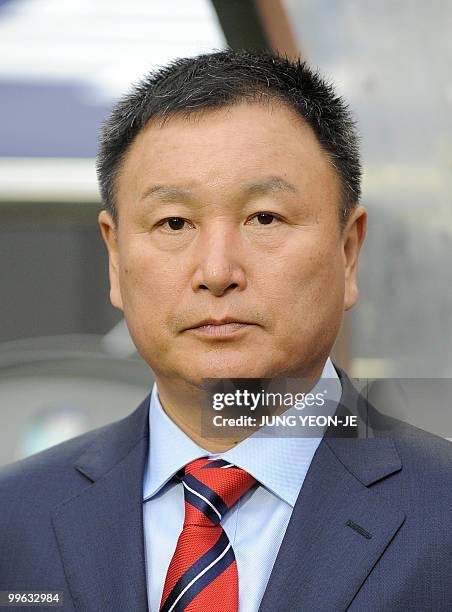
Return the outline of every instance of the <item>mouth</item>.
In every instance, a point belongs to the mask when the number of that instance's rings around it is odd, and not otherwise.
[[[245,330],[253,325],[249,322],[231,318],[220,319],[222,320],[209,319],[205,319],[194,326],[187,329],[189,331],[205,336],[216,337],[220,337],[224,338]]]

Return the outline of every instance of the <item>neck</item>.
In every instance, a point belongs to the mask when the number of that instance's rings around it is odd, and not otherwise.
[[[177,383],[173,380],[169,382],[156,375],[156,380],[158,391],[159,399],[163,409],[170,419],[189,437],[198,445],[210,452],[215,453],[224,452],[237,444],[247,436],[213,438],[203,434],[202,422],[203,412],[211,396],[207,391],[195,386],[183,383]]]

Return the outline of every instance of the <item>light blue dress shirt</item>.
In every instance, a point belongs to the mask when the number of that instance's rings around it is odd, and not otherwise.
[[[239,581],[239,612],[257,612],[299,492],[321,438],[266,436],[255,432],[226,452],[214,454],[198,446],[168,417],[159,400],[157,385],[154,384],[151,395],[149,416],[150,434],[148,459],[143,482],[145,552],[149,611],[158,612],[167,571],[184,522],[184,495],[182,483],[173,476],[186,464],[201,457],[223,458],[252,474],[259,484],[246,493],[233,507],[223,519],[221,524],[231,543],[236,558]],[[329,358],[313,393],[322,390],[326,378],[328,382],[329,413],[322,409],[322,414],[333,414],[341,395],[341,383]]]

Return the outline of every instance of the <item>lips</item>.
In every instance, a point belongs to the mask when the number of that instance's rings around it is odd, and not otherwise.
[[[189,329],[190,332],[205,339],[218,340],[230,340],[237,337],[239,333],[249,329],[251,327],[248,323],[240,322],[236,320],[219,322],[215,319],[215,323],[207,322]]]
[[[229,317],[224,317],[226,318],[220,319],[207,318],[192,326],[188,329],[193,329],[206,326],[220,326],[228,324],[251,324],[247,321],[243,320]]]

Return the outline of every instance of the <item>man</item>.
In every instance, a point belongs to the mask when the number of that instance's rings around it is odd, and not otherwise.
[[[369,611],[446,610],[452,609],[451,448],[450,443],[378,414],[360,398],[345,374],[328,359],[344,314],[357,300],[357,264],[366,226],[366,211],[360,204],[360,167],[356,132],[346,105],[322,79],[303,64],[267,55],[227,51],[178,61],[146,78],[116,105],[103,130],[98,169],[104,208],[98,219],[108,251],[112,304],[123,311],[133,340],[157,379],[151,394],[130,417],[53,448],[9,468],[1,478],[0,589],[63,591],[65,610],[94,611],[148,610],[215,612]],[[311,380],[310,390],[319,391],[331,379],[330,414],[358,414],[366,438],[329,428],[324,436],[264,436],[233,428],[226,436],[209,435],[201,425],[208,390],[206,379],[244,379]]]

